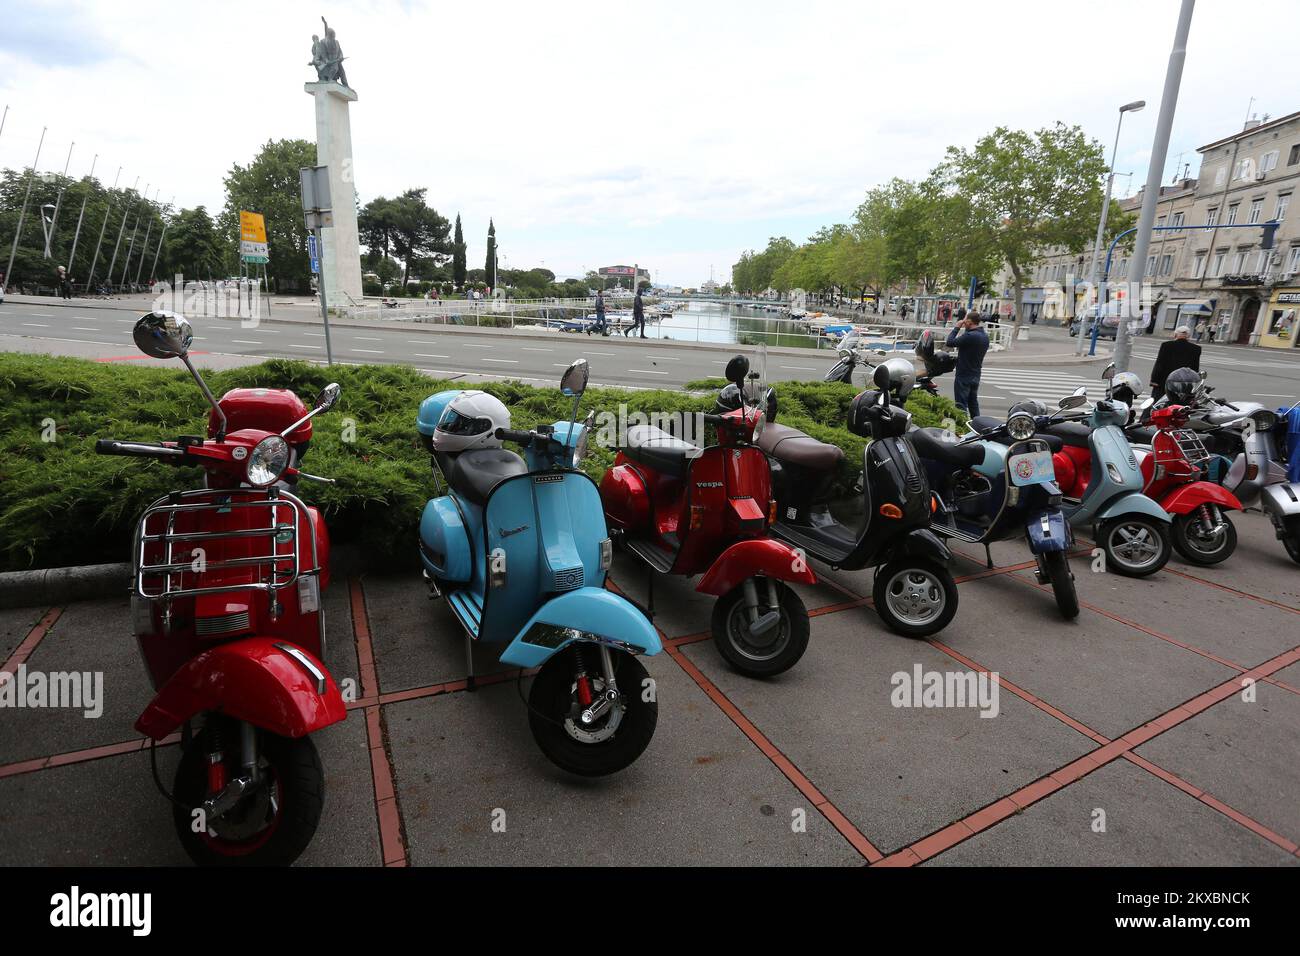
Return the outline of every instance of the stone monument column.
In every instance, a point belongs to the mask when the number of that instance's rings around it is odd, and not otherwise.
[[[316,164],[329,167],[333,227],[321,229],[323,244],[322,280],[330,306],[344,307],[362,300],[362,282],[349,115],[349,104],[357,99],[357,92],[336,81],[307,82],[303,89],[314,97],[317,139]]]

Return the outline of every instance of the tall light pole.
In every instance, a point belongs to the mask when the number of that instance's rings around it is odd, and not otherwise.
[[[1112,193],[1119,140],[1124,116],[1128,112],[1136,112],[1145,108],[1145,101],[1139,100],[1124,105],[1119,108],[1119,117],[1115,139],[1098,229],[1094,244],[1089,275],[1089,282],[1092,295],[1099,308],[1101,299],[1098,289],[1101,251]],[[1092,320],[1089,309],[1081,322],[1076,350],[1076,354],[1082,354],[1085,340]],[[1100,311],[1096,319],[1100,322]]]
[[[1172,125],[1177,102],[1194,4],[1194,0],[1182,0],[1174,41],[1169,58],[1166,77],[1152,150],[1132,259],[1133,265],[1139,270],[1140,284],[1145,285],[1145,266],[1157,207]],[[1127,319],[1124,315],[1118,326],[1113,360],[1117,371],[1127,371],[1131,352],[1131,344]],[[1135,297],[1130,293],[1126,300],[1126,313]]]
[[[47,128],[43,127],[34,161],[29,173],[27,188],[23,205],[21,209],[9,260],[2,281],[6,286],[11,283],[11,275],[13,263],[15,258],[27,206],[30,199],[32,184],[36,174],[36,169],[43,144],[44,137]]]

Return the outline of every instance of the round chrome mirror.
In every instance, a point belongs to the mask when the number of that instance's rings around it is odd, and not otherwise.
[[[193,330],[184,316],[165,311],[156,311],[141,316],[133,328],[133,338],[138,348],[148,356],[161,359],[184,357],[188,352],[193,339]]]
[[[317,396],[314,403],[315,409],[319,412],[328,412],[337,402],[341,393],[341,386],[337,383],[328,383]]]
[[[1115,365],[1112,363],[1107,365],[1100,377],[1104,380],[1109,380],[1115,375]]]
[[[577,359],[566,370],[561,380],[560,387],[561,393],[567,397],[578,397],[584,393],[589,379],[589,367],[586,359]]]
[[[1061,409],[1070,409],[1079,407],[1083,405],[1087,402],[1086,394],[1081,394],[1077,393],[1070,396],[1066,396],[1059,401],[1058,406]]]
[[[847,348],[838,348],[838,355],[841,360],[848,361],[852,359],[853,353],[851,349]]]
[[[744,381],[750,367],[748,359],[742,355],[735,355],[727,364],[725,368],[724,375],[727,381],[743,386]]]

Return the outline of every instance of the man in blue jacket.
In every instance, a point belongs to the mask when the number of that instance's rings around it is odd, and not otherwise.
[[[589,336],[594,332],[603,335],[609,334],[604,301],[602,292],[598,289],[595,301],[595,308],[596,320],[586,331]]]
[[[947,348],[956,348],[958,353],[953,386],[955,403],[972,418],[980,414],[977,393],[981,375],[983,361],[990,344],[988,336],[982,327],[980,314],[972,311],[964,317],[959,317],[946,340]]]

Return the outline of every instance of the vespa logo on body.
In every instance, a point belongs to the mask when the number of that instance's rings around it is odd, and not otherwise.
[[[696,488],[707,489],[720,488],[724,487],[724,483],[720,481],[710,481],[706,482],[696,482]]]

